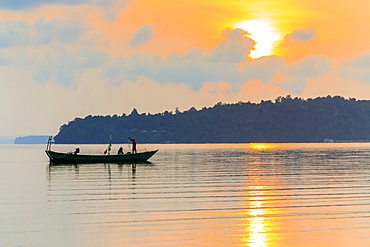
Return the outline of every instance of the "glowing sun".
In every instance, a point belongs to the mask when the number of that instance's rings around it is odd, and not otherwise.
[[[234,28],[239,28],[246,31],[251,34],[247,36],[254,40],[256,43],[254,50],[251,50],[250,57],[255,59],[260,57],[265,56],[271,55],[275,42],[281,39],[280,35],[277,34],[274,29],[269,22],[261,20],[249,20],[238,23]]]

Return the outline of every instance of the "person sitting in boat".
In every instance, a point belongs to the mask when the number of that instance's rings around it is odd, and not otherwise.
[[[73,153],[73,155],[77,155],[80,151],[79,147],[78,149],[77,147]]]
[[[129,141],[132,141],[132,153],[137,153],[136,144],[136,139],[132,139],[129,137],[127,137],[131,140]]]
[[[119,155],[123,155],[124,154],[123,149],[124,148],[120,147],[117,154]]]

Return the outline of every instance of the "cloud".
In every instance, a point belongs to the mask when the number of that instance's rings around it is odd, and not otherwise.
[[[0,48],[5,48],[15,46],[22,44],[27,44],[31,42],[31,26],[28,22],[19,20],[10,20],[6,21],[1,21],[0,24]]]
[[[119,3],[125,2],[129,2],[128,1],[116,0],[15,0],[4,0],[0,1],[0,8],[2,9],[19,10],[23,10],[31,8],[35,8],[40,6],[43,5],[51,5],[55,4],[64,5],[82,5],[89,4],[87,5],[108,6],[115,5]]]
[[[330,59],[325,55],[308,55],[308,56],[294,64],[287,64],[284,69],[283,72],[284,74],[295,77],[315,77],[319,76],[328,71],[332,70],[332,60]]]
[[[370,50],[363,54],[363,55],[353,59],[352,60],[350,63],[350,65],[354,68],[370,68]]]
[[[136,80],[138,77],[143,76],[161,83],[183,83],[188,85],[195,90],[199,90],[204,82],[218,82],[222,81],[239,85],[248,80],[247,70],[243,70],[241,63],[246,61],[249,54],[255,43],[249,38],[244,36],[245,32],[239,29],[232,30],[227,28],[223,34],[225,40],[215,47],[211,49],[194,48],[190,49],[188,53],[173,53],[168,56],[149,56],[143,57],[138,54],[130,57],[121,57],[117,59],[115,65],[105,69],[104,76],[113,84],[119,84],[128,80]]]
[[[254,60],[250,60],[249,62],[244,64],[243,69],[245,74],[248,75],[248,80],[255,79],[261,80],[262,83],[267,84],[273,81],[273,77],[275,77],[280,70],[282,66],[284,66],[286,63],[285,59],[275,56],[272,56],[268,57],[262,57],[258,59]]]
[[[52,79],[58,83],[73,88],[74,83],[76,83],[76,78],[87,69],[92,68],[100,68],[110,61],[110,57],[104,52],[99,50],[89,49],[74,49],[63,47],[59,47],[58,49],[46,52],[43,56],[38,59],[36,59],[31,67],[35,74],[34,79],[40,82],[48,81]],[[25,67],[28,64],[24,64]]]
[[[16,20],[0,21],[0,48],[3,48],[26,45],[43,45],[55,42],[64,43],[78,43],[80,35],[82,35],[85,31],[83,21],[73,20],[64,20],[59,18],[55,18],[49,21],[44,18],[39,18],[34,24],[24,21]]]
[[[3,53],[5,52],[0,51],[0,66],[5,66],[9,64],[9,58],[8,56]]]
[[[245,36],[247,33],[246,31],[239,29],[232,29],[228,28],[223,31],[222,36],[225,40],[217,46],[210,51],[211,55],[207,58],[209,62],[219,62],[236,63],[240,63],[246,60],[246,58],[255,45],[255,42],[249,38]]]
[[[285,40],[289,42],[305,41],[309,41],[313,39],[315,36],[315,30],[313,29],[300,29],[296,30],[292,33],[285,36]]]
[[[84,28],[84,24],[82,21],[70,20],[64,20],[59,18],[55,18],[52,20],[48,21],[44,18],[39,18],[36,22],[34,26],[37,39],[38,39],[38,43],[43,44],[47,44],[52,42],[57,41],[61,43],[75,43],[78,39],[80,35],[84,33],[85,29]]]
[[[283,88],[293,93],[298,94],[302,94],[304,90],[307,86],[308,80],[309,78],[318,77],[322,75],[327,72],[331,71],[333,69],[332,64],[332,60],[327,57],[328,56],[322,55],[310,55],[301,60],[294,64],[287,64],[281,68],[281,73],[288,77],[277,82],[277,85],[279,85]]]
[[[193,48],[184,54],[175,52],[167,56],[160,55],[144,56],[137,54],[126,57],[113,57],[102,51],[91,46],[87,49],[82,40],[85,30],[82,22],[65,20],[56,18],[49,21],[44,18],[40,18],[33,24],[15,21],[10,25],[0,22],[5,26],[0,33],[0,45],[14,46],[16,49],[19,43],[13,43],[16,36],[23,37],[20,42],[33,44],[33,49],[25,51],[20,47],[16,53],[0,54],[0,65],[10,64],[15,67],[31,70],[35,80],[41,82],[54,82],[70,88],[76,87],[78,77],[89,68],[97,68],[101,70],[109,85],[118,85],[128,81],[134,82],[144,78],[163,84],[171,83],[184,84],[195,91],[201,89],[205,83],[227,83],[231,86],[229,92],[237,93],[244,84],[252,80],[258,80],[265,84],[274,84],[277,73],[284,74],[284,79],[276,82],[278,86],[295,93],[301,93],[307,85],[308,79],[319,76],[332,69],[330,59],[322,55],[314,56],[310,55],[303,60],[293,64],[287,64],[285,59],[275,56],[264,57],[254,60],[247,58],[256,43],[246,36],[246,32],[239,29],[226,29],[222,34],[223,40],[213,48]],[[151,39],[154,26],[150,25],[144,25],[138,29],[132,41],[132,45],[138,45]]]
[[[110,58],[108,55],[100,50],[91,48],[94,42],[83,40],[83,36],[86,32],[83,22],[78,20],[67,20],[59,18],[55,18],[51,20],[46,20],[46,18],[39,18],[33,23],[18,20],[0,21],[0,48],[7,48],[5,49],[0,49],[0,66],[11,66],[20,70],[27,70],[32,72],[35,80],[39,82],[53,81],[64,86],[72,88],[76,83],[77,77],[87,68],[101,68]]]
[[[228,30],[225,36],[226,40],[222,42],[213,49],[192,48],[188,53],[173,53],[168,56],[149,56],[143,57],[138,54],[127,58],[123,57],[117,59],[114,66],[105,69],[104,75],[112,84],[117,85],[127,81],[135,81],[139,77],[146,77],[160,83],[169,83],[186,84],[194,90],[199,90],[205,82],[224,82],[232,85],[233,92],[237,92],[243,84],[253,79],[261,80],[264,83],[271,83],[279,68],[286,63],[284,59],[274,56],[260,58],[256,60],[247,59],[247,56],[255,43],[248,38],[240,35],[239,31],[235,32]],[[236,33],[238,35],[231,35]]]
[[[152,39],[153,37],[154,26],[153,25],[145,24],[137,29],[134,34],[133,38],[129,42],[132,47],[136,47],[141,44]]]
[[[133,1],[134,0],[96,0],[94,1],[93,1],[95,6],[96,5],[99,6],[103,11],[105,13],[104,18],[110,21],[114,21],[116,18],[117,14]]]
[[[362,81],[368,83],[370,83],[370,51],[369,51],[358,57],[351,60],[344,61],[341,66],[337,73],[339,77],[346,78],[354,78]]]
[[[85,5],[98,6],[105,13],[104,17],[109,20],[113,21],[118,13],[134,0],[0,0],[0,9],[6,9],[16,11],[28,11],[35,8],[45,5]]]
[[[20,10],[24,10],[26,9],[38,7],[42,5],[53,4],[74,5],[86,4],[90,4],[94,1],[88,0],[16,0],[18,1],[10,0],[4,0],[0,1],[0,7],[1,9]]]
[[[286,78],[276,83],[276,84],[289,92],[290,92],[297,95],[302,94],[307,87],[308,82],[308,78],[301,77],[298,77],[294,78]]]
[[[103,51],[96,49],[79,48],[60,45],[61,46],[54,46],[54,49],[43,49],[15,50],[3,55],[0,52],[0,66],[11,66],[20,71],[30,71],[32,74],[35,81],[43,83],[49,82],[53,82],[57,84],[63,85],[68,88],[75,88],[77,85],[78,77],[89,69],[94,68],[101,68],[110,63],[111,57]]]
[[[51,81],[68,87],[73,88],[79,75],[89,68],[103,68],[111,57],[99,49],[92,48],[94,44],[93,40],[85,40],[85,36],[87,31],[84,26],[84,22],[79,20],[68,20],[59,18],[55,18],[50,21],[43,17],[33,23],[17,20],[0,21],[0,66],[11,66],[20,70],[24,70],[31,71],[35,80],[39,82],[47,82]]]

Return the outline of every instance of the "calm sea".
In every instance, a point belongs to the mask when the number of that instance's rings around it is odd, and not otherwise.
[[[350,246],[370,246],[370,143],[347,144],[341,143],[315,144],[256,144],[138,145],[139,150],[159,149],[158,153],[150,159],[150,163],[133,166],[129,164],[91,164],[50,166],[44,151],[46,145],[0,145],[0,246],[248,246],[257,247],[272,246],[323,246],[327,247]],[[102,153],[107,145],[54,145],[53,150],[70,151],[79,146],[81,153]],[[114,145],[112,150],[117,150],[122,145]],[[129,151],[126,143],[124,149]]]

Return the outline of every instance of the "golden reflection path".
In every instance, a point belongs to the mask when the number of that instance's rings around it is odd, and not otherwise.
[[[280,231],[279,226],[278,212],[271,206],[271,202],[273,202],[273,197],[269,197],[269,192],[272,190],[277,178],[275,177],[273,182],[270,178],[260,176],[262,169],[259,165],[267,165],[262,162],[247,164],[252,165],[256,168],[248,168],[249,179],[248,179],[246,188],[247,194],[245,199],[246,203],[247,212],[244,212],[245,216],[242,223],[244,230],[243,236],[240,237],[245,246],[254,247],[266,247],[273,246],[279,238],[276,232]],[[250,143],[245,146],[251,150],[262,151],[273,149],[285,148],[286,145],[271,143]]]
[[[249,206],[250,208],[248,213],[249,213],[250,218],[248,219],[249,223],[248,231],[249,233],[249,239],[247,239],[251,246],[267,246],[268,234],[268,226],[266,223],[266,219],[264,215],[267,213],[267,209],[263,208],[264,204],[263,202],[266,198],[263,190],[266,186],[250,186],[249,189],[253,190],[249,193],[250,199]]]
[[[290,149],[313,148],[342,148],[340,147],[346,148],[355,147],[353,148],[364,147],[370,147],[370,142],[359,143],[355,142],[351,143],[347,143],[343,142],[339,143],[327,143],[321,142],[323,143],[221,143],[213,144],[215,143],[187,144],[140,144],[139,148],[142,150],[148,150],[157,149],[161,150],[182,149],[187,149],[191,148],[198,149],[245,149],[255,151],[261,151],[275,149]]]
[[[265,204],[268,199],[268,195],[266,193],[267,186],[261,185],[251,185],[247,187],[249,191],[247,199],[247,212],[245,212],[246,216],[242,221],[244,232],[242,233],[241,240],[246,246],[255,247],[265,247],[272,246],[273,239],[272,232],[277,226],[273,216],[272,215],[274,214],[273,209],[269,208]]]

